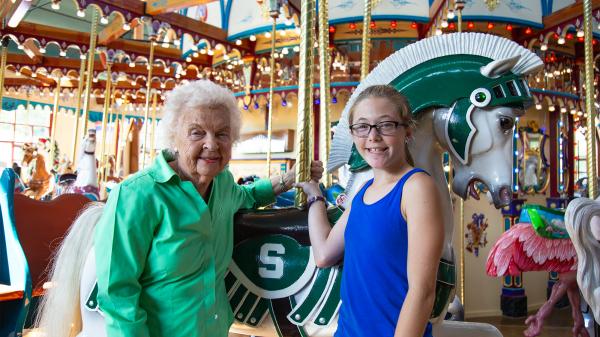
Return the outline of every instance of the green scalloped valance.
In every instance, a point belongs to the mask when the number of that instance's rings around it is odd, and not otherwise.
[[[25,106],[28,102],[26,100],[8,97],[2,97],[2,110],[11,111],[16,110],[19,105]],[[89,111],[89,121],[95,122],[102,121],[102,117],[103,113],[98,111]],[[35,106],[49,107],[52,111],[53,104],[46,103],[42,102],[33,101],[29,101],[29,104]],[[59,110],[63,109],[68,111],[72,114],[74,114],[76,109],[68,106],[59,105]],[[139,116],[129,115],[125,115],[126,118],[131,118],[142,119],[143,117]],[[116,120],[116,116],[117,115],[113,114],[111,120],[112,121]],[[80,110],[80,117],[83,113],[83,110]]]

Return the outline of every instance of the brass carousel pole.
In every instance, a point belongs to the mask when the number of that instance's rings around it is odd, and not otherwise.
[[[89,54],[87,57],[87,72],[86,85],[84,97],[83,114],[84,117],[83,126],[84,133],[87,132],[88,124],[88,118],[90,107],[90,96],[92,89],[92,82],[94,66],[98,25],[98,13],[96,9],[92,7],[93,11],[91,25],[90,41],[89,50]]]
[[[111,94],[112,79],[111,70],[112,62],[107,62],[107,75],[105,92],[104,97],[104,105],[102,123],[102,138],[100,150],[99,162],[98,179],[101,183],[105,178],[105,171],[107,162],[105,159],[105,154],[106,132],[108,116],[111,100],[110,98]]]
[[[464,216],[464,200],[460,197],[458,198],[460,229],[460,238],[461,242],[460,249],[460,280],[461,284],[460,293],[460,300],[464,308],[465,302],[465,239]],[[455,3],[458,25],[457,29],[460,34],[462,31],[462,10],[465,4],[463,0],[457,0]],[[452,177],[452,165],[450,165],[449,177]]]
[[[268,113],[267,126],[267,178],[270,178],[271,168],[271,152],[272,130],[272,124],[274,104],[274,95],[273,88],[274,90],[275,72],[275,60],[274,53],[275,55],[276,33],[276,21],[279,14],[279,9],[277,4],[275,4],[276,7],[270,9],[270,15],[273,21],[272,25],[271,40],[270,74],[269,97]]]
[[[319,158],[325,168],[327,167],[328,157],[330,146],[330,66],[329,39],[328,14],[328,0],[320,0],[318,4],[319,6],[319,15],[318,19],[319,31],[319,56],[320,98],[320,107],[319,140]],[[323,177],[325,186],[328,187],[332,185],[332,175],[326,172]]]
[[[8,50],[9,38],[5,37],[1,40],[0,44],[2,48],[0,59],[0,108],[3,99],[4,85],[4,81],[6,69],[7,55]]]
[[[595,90],[593,80],[593,65],[594,61],[593,57],[592,32],[592,0],[584,0],[584,34],[585,56],[585,101],[587,117],[586,122],[586,135],[587,151],[586,155],[587,161],[588,191],[588,197],[594,200],[597,196],[597,182],[596,159],[596,132],[595,121],[596,115],[594,105],[594,100]]]
[[[297,151],[296,164],[296,182],[307,181],[310,177],[310,140],[311,136],[310,121],[310,116],[312,115],[313,101],[312,87],[313,83],[313,48],[314,50],[312,29],[315,23],[315,0],[303,0],[301,8],[301,22],[299,66],[298,113],[296,147]],[[303,207],[306,203],[306,194],[297,189],[295,196],[295,207]]]
[[[86,58],[82,58],[80,64],[78,85],[77,94],[76,100],[75,127],[73,135],[73,139],[71,153],[71,159],[74,165],[75,164],[76,158],[76,154],[77,144],[80,138],[79,135],[80,109],[81,111],[81,100],[83,88],[85,77]],[[84,130],[85,133],[85,127]]]
[[[115,111],[115,94],[112,87],[112,76],[111,79],[111,91],[110,104],[108,118],[107,123],[110,124],[116,114]],[[106,152],[106,156],[109,157],[110,155],[110,148],[111,142],[108,141],[108,135],[105,142],[103,146],[105,146]],[[116,132],[116,123],[114,127],[113,125],[113,134]],[[113,135],[113,139],[114,139],[114,135]],[[108,125],[107,128],[108,130]]]
[[[155,157],[155,135],[157,104],[157,93],[155,90],[153,94],[152,111],[152,126],[150,135],[151,139],[151,161],[153,161]]]
[[[148,118],[150,106],[151,87],[152,81],[152,75],[154,60],[154,55],[156,35],[150,36],[150,52],[148,64],[148,73],[147,78],[146,97],[145,107],[144,122],[144,137],[142,155],[142,169],[145,169],[146,157],[147,144],[148,126]]]
[[[59,110],[59,100],[61,88],[60,83],[60,76],[55,79],[56,84],[54,96],[52,117],[51,128],[50,149],[50,153],[49,164],[53,165],[55,158],[56,154],[54,148],[55,137],[56,131],[57,117]],[[29,94],[27,94],[27,111],[29,104]]]
[[[127,108],[128,103],[127,98],[123,98],[123,102],[119,108],[119,111],[117,112],[116,125],[115,139],[116,153],[115,176],[119,177],[120,164],[121,162],[122,152],[120,148],[121,136],[122,133],[125,132],[125,111]]]
[[[370,68],[370,28],[372,7],[373,7],[376,0],[365,0],[364,6],[363,23],[362,46],[361,69],[361,81],[368,75]]]

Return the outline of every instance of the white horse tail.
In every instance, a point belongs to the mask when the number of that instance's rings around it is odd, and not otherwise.
[[[93,236],[95,225],[99,220],[104,207],[104,203],[92,202],[84,209],[73,223],[58,250],[54,258],[49,272],[50,286],[46,291],[40,302],[35,321],[35,326],[39,328],[46,337],[58,337],[75,336],[82,328],[82,320],[80,310],[80,282],[84,265],[89,252],[93,245]]]

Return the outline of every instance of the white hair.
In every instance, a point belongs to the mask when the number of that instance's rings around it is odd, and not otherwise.
[[[577,282],[584,298],[593,312],[596,321],[600,323],[600,244],[594,236],[592,232],[592,218],[596,216],[600,216],[600,201],[596,201],[586,198],[579,198],[570,202],[567,208],[565,216],[565,225],[576,250],[578,259],[577,274]]]
[[[241,114],[232,91],[224,87],[218,85],[208,80],[198,80],[185,83],[177,87],[167,94],[163,109],[163,118],[159,125],[161,137],[161,142],[163,147],[169,149],[174,149],[174,141],[177,134],[181,132],[179,124],[181,118],[185,113],[196,112],[203,109],[214,110],[219,110],[219,112],[229,114],[231,132],[231,136],[234,142],[238,140],[241,127]]]
[[[56,337],[75,336],[82,328],[82,321],[80,309],[80,282],[85,261],[89,251],[93,246],[93,235],[95,226],[102,214],[104,204],[99,202],[92,202],[84,209],[73,223],[57,252],[53,261],[49,274],[51,285],[42,296],[35,319],[35,326],[39,328],[46,337]]]

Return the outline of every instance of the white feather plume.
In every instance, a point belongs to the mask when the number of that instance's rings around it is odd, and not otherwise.
[[[512,69],[513,73],[526,75],[539,71],[543,66],[543,62],[536,54],[508,39],[492,35],[480,33],[452,33],[424,39],[400,49],[385,59],[360,83],[350,98],[343,111],[332,142],[328,162],[327,170],[330,172],[347,163],[351,154],[352,140],[349,130],[348,118],[349,110],[358,95],[367,87],[380,84],[387,84],[406,71],[424,62],[437,58],[450,55],[463,54],[484,56],[493,60],[501,60],[519,55],[520,59]]]

